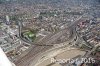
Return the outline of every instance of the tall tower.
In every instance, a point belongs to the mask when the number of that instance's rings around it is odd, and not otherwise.
[[[6,15],[6,21],[10,22],[9,21],[9,17],[10,16]]]
[[[6,15],[6,24],[10,24],[10,19],[8,15]]]
[[[12,63],[11,63],[1,48],[0,46],[0,66],[16,66]]]

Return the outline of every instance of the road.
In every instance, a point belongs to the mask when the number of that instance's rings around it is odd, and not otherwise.
[[[19,57],[19,59],[15,61],[16,66],[30,66],[31,64],[31,62],[32,64],[34,60],[35,63],[36,60],[35,59],[39,60],[36,58],[40,58],[37,56],[41,55],[42,58],[42,55],[41,54],[46,51],[54,47],[52,46],[54,45],[49,45],[56,40],[69,30],[71,30],[70,37],[67,39],[71,39],[66,43],[71,43],[69,42],[74,40],[71,38],[76,37],[76,33],[74,33],[75,29],[75,26],[78,25],[76,24],[80,22],[81,18],[78,19],[74,22],[73,21],[73,25],[72,23],[68,28],[61,31],[53,35],[49,36],[49,39],[47,35],[46,39],[47,37],[48,39],[42,42],[38,42],[40,43],[38,44],[34,44],[31,42],[24,40],[23,39],[20,35],[21,40],[22,40],[27,43],[32,44],[33,44],[33,45],[28,51],[26,55],[22,57]],[[19,34],[21,34],[21,25],[19,25],[20,29],[19,27]],[[41,43],[45,44],[44,45],[40,44]],[[58,48],[54,48],[55,50]],[[44,37],[44,39],[45,39],[45,38]],[[48,42],[48,40],[49,40],[49,41]],[[35,45],[35,46],[34,47],[34,45]],[[60,49],[61,49],[61,48],[60,47]],[[48,51],[48,53],[49,53],[49,52]],[[34,66],[35,65],[33,65],[33,66]]]

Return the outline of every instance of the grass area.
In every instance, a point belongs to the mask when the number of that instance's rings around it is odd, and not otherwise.
[[[33,42],[36,38],[36,32],[34,31],[26,31],[28,32],[24,32],[23,35],[25,38]]]

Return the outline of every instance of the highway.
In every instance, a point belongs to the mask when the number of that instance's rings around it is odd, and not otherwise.
[[[35,44],[35,43],[30,42],[26,40],[21,37],[21,28],[22,30],[20,22],[19,24],[19,35],[21,40],[25,42],[34,45],[32,46],[31,47],[28,51],[27,49],[27,54],[22,57],[20,57],[14,62],[16,65],[17,66],[29,66],[34,62],[40,58],[42,57],[42,55],[40,54],[44,53],[43,55],[45,54],[45,52],[45,51],[50,50],[52,49],[50,48],[56,49],[54,50],[58,49],[57,47],[55,48],[51,43],[55,41],[65,33],[70,30],[71,31],[70,36],[68,39],[67,44],[68,44],[73,41],[76,36],[75,28],[78,22],[79,23],[81,19],[81,17],[78,19],[69,26],[67,26],[69,27],[61,31],[56,33],[57,34],[51,35],[49,35],[49,38],[48,37],[48,35],[46,38],[47,38],[49,39],[47,39],[46,40],[41,42],[41,41]],[[61,47],[58,48],[61,49],[63,48]],[[49,53],[48,51],[47,53]],[[44,39],[43,39],[44,40],[45,38]]]

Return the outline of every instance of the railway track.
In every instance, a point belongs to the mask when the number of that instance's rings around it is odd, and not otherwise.
[[[51,37],[46,36],[48,37],[44,38],[44,40],[39,42],[35,44],[32,43],[34,46],[33,46],[29,49],[27,54],[25,56],[21,57],[19,57],[19,59],[14,62],[16,65],[17,66],[30,66],[30,65],[35,58],[39,56],[37,55],[39,55],[49,49],[53,47],[53,45],[51,43],[56,40],[69,30],[71,30],[69,29],[74,30],[72,29],[70,28],[74,28],[71,26],[75,26],[79,21],[76,22],[75,20],[75,23],[74,23],[71,25],[66,29],[59,32],[55,34],[50,36]],[[20,28],[19,33],[21,33],[21,27],[19,26],[20,27],[19,30]],[[73,31],[71,34],[73,35]],[[23,41],[22,37],[21,38]],[[24,41],[26,42],[25,39]],[[31,45],[31,42],[29,42],[30,43]],[[72,37],[71,36],[71,38],[72,38]],[[47,38],[48,38],[48,39],[47,40]],[[53,40],[53,38],[54,38],[54,39]]]

